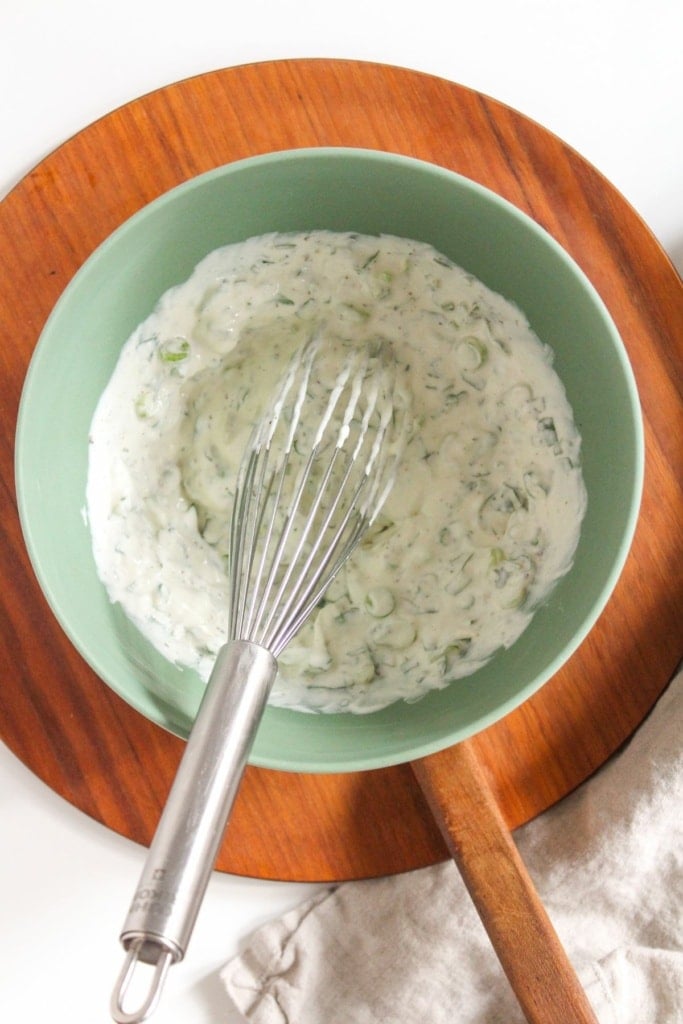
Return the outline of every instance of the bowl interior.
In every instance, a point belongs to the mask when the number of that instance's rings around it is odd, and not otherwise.
[[[429,242],[520,307],[539,336],[554,348],[556,368],[565,385],[583,440],[583,465],[589,504],[574,565],[519,640],[477,673],[411,705],[401,703],[369,715],[313,715],[268,708],[250,757],[254,764],[286,770],[315,771],[358,770],[397,763],[442,748],[486,727],[526,699],[559,668],[588,632],[606,602],[623,565],[634,530],[642,483],[643,439],[635,382],[617,331],[596,292],[566,253],[529,218],[489,191],[448,171],[408,158],[362,150],[315,149],[267,155],[235,163],[200,176],[161,197],[124,224],[89,259],[63,294],[44,330],[29,369],[21,402],[16,445],[17,488],[23,531],[36,574],[54,612],[68,636],[99,676],[142,714],[180,735],[186,735],[204,688],[196,676],[163,660],[109,601],[96,574],[84,508],[90,421],[124,342],[167,288],[186,279],[198,261],[213,248],[268,231],[319,228],[393,234]]]

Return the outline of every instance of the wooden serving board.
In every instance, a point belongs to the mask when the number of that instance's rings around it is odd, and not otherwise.
[[[619,193],[573,150],[538,125],[496,101],[439,78],[383,65],[333,60],[294,60],[250,65],[214,72],[169,86],[124,106],[70,139],[28,174],[0,205],[0,496],[0,735],[17,755],[56,792],[97,820],[143,844],[149,843],[184,744],[135,713],[93,674],[70,645],[51,613],[34,578],[22,540],[13,485],[13,444],[18,402],[28,363],[46,317],[77,268],[107,235],[141,206],[187,178],[226,162],[272,150],[321,145],[366,147],[403,153],[449,167],[491,188],[533,217],[569,251],[598,289],[619,327],[634,367],[644,410],[647,451],[645,493],[636,537],[623,576],[597,626],[563,670],[522,707],[470,741],[511,829],[530,819],[568,793],[607,759],[640,723],[666,685],[683,653],[680,612],[683,605],[682,452],[683,292],[680,279],[651,233]],[[287,880],[339,880],[388,874],[432,864],[449,856],[409,765],[383,770],[342,775],[298,775],[248,768],[217,867],[232,873]]]

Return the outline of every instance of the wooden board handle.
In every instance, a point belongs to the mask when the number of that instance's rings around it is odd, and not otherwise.
[[[439,753],[413,762],[412,768],[489,936],[497,955],[528,1021],[533,1024],[599,1024],[532,883],[471,745],[464,742]]]

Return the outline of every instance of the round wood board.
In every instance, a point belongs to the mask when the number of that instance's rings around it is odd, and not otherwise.
[[[496,101],[440,78],[384,65],[325,59],[269,62],[216,71],[166,87],[130,103],[83,130],[40,163],[0,204],[0,311],[2,386],[0,398],[0,470],[3,487],[0,523],[0,734],[12,750],[57,793],[105,825],[143,844],[149,843],[184,744],[135,713],[90,671],[57,625],[36,583],[22,540],[13,485],[13,441],[20,392],[31,354],[51,308],[78,267],[107,235],[140,207],[183,180],[221,164],[267,151],[319,145],[364,147],[399,152],[451,168],[493,189],[533,217],[567,249],[597,287],[621,332],[636,374],[644,411],[647,452],[645,491],[636,537],[623,576],[597,625],[563,670],[522,707],[471,741],[511,829],[548,808],[593,772],[638,726],[667,684],[683,652],[679,616],[683,604],[682,453],[683,292],[680,279],[651,233],[619,193],[573,150],[538,125]],[[323,881],[376,876],[422,867],[448,857],[409,765],[384,770],[340,775],[296,775],[248,767],[217,866],[220,870],[262,878]]]

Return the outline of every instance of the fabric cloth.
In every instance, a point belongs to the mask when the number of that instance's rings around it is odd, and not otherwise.
[[[585,784],[539,818],[515,832],[515,841],[550,917],[602,1024],[683,1024],[683,675],[681,671],[631,741]],[[454,864],[449,862],[410,873],[372,881],[347,882],[257,930],[242,953],[223,968],[221,978],[232,1001],[252,1024],[521,1024],[523,1017]]]

